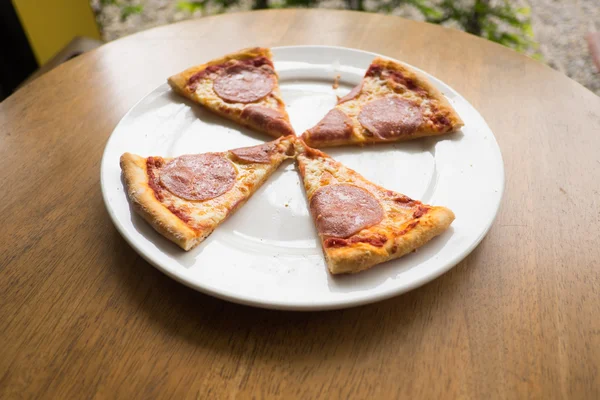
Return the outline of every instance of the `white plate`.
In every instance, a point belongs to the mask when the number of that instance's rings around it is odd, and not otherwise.
[[[333,277],[327,272],[317,235],[310,217],[301,182],[292,162],[285,163],[249,201],[199,246],[187,253],[163,238],[130,209],[120,174],[119,158],[122,153],[131,152],[144,156],[157,155],[168,157],[248,146],[269,140],[266,136],[243,129],[194,105],[171,92],[167,84],[163,84],[136,104],[120,122],[107,143],[101,166],[101,185],[107,209],[118,230],[140,255],[169,276],[199,291],[234,302],[268,308],[303,310],[343,308],[385,299],[420,286],[447,271],[470,253],[486,234],[498,210],[504,186],[503,164],[499,148],[491,131],[481,116],[465,99],[444,83],[429,75],[430,79],[448,98],[465,122],[463,132],[434,139],[419,139],[411,142],[358,148],[347,147],[326,150],[330,155],[378,184],[430,204],[447,206],[455,212],[456,218],[450,229],[414,253],[352,276]],[[294,128],[299,134],[319,121],[336,102],[336,94],[343,95],[360,81],[366,69],[376,54],[345,48],[314,46],[273,48],[275,66],[280,76],[280,86]],[[341,75],[340,87],[333,91],[332,82],[337,73]]]

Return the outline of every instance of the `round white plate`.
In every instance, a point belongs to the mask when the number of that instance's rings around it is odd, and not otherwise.
[[[466,123],[461,133],[388,145],[326,149],[331,156],[378,184],[429,204],[447,206],[455,212],[456,218],[450,229],[414,253],[352,276],[333,277],[327,271],[319,241],[309,213],[302,185],[293,162],[286,162],[249,201],[202,243],[191,251],[185,252],[158,234],[130,208],[120,173],[119,158],[124,151],[146,156],[176,157],[183,154],[219,151],[255,144],[270,140],[267,136],[252,132],[214,115],[175,94],[164,84],[145,97],[128,112],[115,129],[106,146],[101,167],[101,182],[104,200],[112,220],[120,232],[139,254],[166,274],[190,287],[211,295],[239,303],[268,308],[303,310],[343,308],[385,299],[420,286],[447,271],[470,253],[486,234],[498,210],[504,186],[503,164],[499,148],[491,131],[479,113],[462,97],[446,84],[429,75],[429,79],[445,94]],[[275,66],[280,76],[280,86],[293,126],[298,134],[317,123],[336,102],[336,94],[341,96],[359,83],[366,69],[376,54],[345,48],[314,46],[273,48]],[[341,78],[338,90],[332,88],[333,78],[339,74]]]

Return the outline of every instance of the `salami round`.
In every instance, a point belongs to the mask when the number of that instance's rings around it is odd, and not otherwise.
[[[213,88],[219,97],[228,102],[250,103],[259,100],[269,94],[275,86],[273,73],[261,68],[245,64],[237,64],[224,69],[220,76],[216,78],[213,84]]]
[[[341,140],[350,138],[352,131],[352,120],[343,112],[334,108],[326,114],[324,118],[314,127],[308,131],[309,139],[312,140]]]
[[[358,116],[358,119],[362,126],[374,135],[382,139],[392,139],[415,132],[421,124],[423,119],[420,108],[409,100],[398,97],[386,97],[369,102],[363,107]]]
[[[270,142],[255,146],[242,148],[231,150],[231,153],[237,158],[242,161],[254,163],[261,163],[265,164],[270,163],[272,154],[276,149],[276,144]]]
[[[207,153],[198,155],[186,155],[178,157],[174,159],[164,166],[160,172],[160,181],[167,190],[177,196],[189,200],[201,201],[211,199],[217,197],[230,190],[233,186],[236,180],[237,173],[232,163],[220,155],[215,153]]]
[[[357,97],[360,93],[362,89],[362,80],[361,83],[356,86],[347,94],[339,99],[337,104],[341,104],[342,103],[353,99]]]
[[[318,232],[322,235],[340,238],[347,238],[360,231],[381,222],[384,217],[384,211],[378,200],[369,191],[350,184],[336,184],[322,187],[315,192],[310,201],[310,209],[313,214]]]
[[[272,108],[256,105],[248,105],[243,110],[241,114],[241,118],[247,121],[252,125],[263,130],[284,136],[296,134],[295,133],[292,127],[286,119],[279,111]]]

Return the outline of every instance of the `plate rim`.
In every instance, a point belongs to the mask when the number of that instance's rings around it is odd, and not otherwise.
[[[114,138],[114,133],[137,106],[153,93],[168,84],[162,83],[147,93],[131,106],[113,129],[105,145],[100,165],[100,184],[104,205],[114,225],[119,233],[138,255],[155,268],[176,281],[192,289],[219,299],[242,305],[268,309],[291,311],[320,311],[350,308],[382,301],[409,292],[434,280],[447,272],[471,254],[474,249],[478,246],[488,233],[497,217],[504,195],[506,181],[504,161],[500,147],[493,132],[479,111],[463,96],[452,87],[440,79],[410,64],[385,55],[364,50],[340,46],[318,45],[290,45],[270,47],[271,51],[315,48],[326,49],[334,49],[353,52],[357,52],[373,57],[384,57],[402,63],[422,73],[429,78],[433,78],[442,83],[456,94],[475,110],[492,134],[492,139],[498,152],[500,168],[498,172],[501,184],[498,190],[497,202],[493,215],[486,224],[485,230],[465,249],[446,262],[442,262],[443,266],[436,269],[430,273],[412,280],[409,284],[390,288],[377,293],[368,292],[353,299],[338,298],[321,301],[300,303],[296,301],[288,302],[284,300],[268,301],[248,295],[240,295],[223,288],[216,289],[210,285],[193,282],[152,260],[138,244],[127,234],[124,226],[113,209],[109,206],[108,189],[105,183],[105,166],[107,162],[109,145]]]

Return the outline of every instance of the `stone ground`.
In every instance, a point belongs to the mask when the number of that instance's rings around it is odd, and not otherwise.
[[[539,44],[539,49],[546,63],[555,69],[564,73],[600,96],[600,75],[592,61],[585,38],[587,32],[600,31],[600,0],[509,0],[517,6],[530,6],[532,14],[532,23],[535,39]],[[132,15],[122,21],[121,10],[117,5],[100,5],[100,0],[90,0],[96,12],[104,39],[108,41],[153,27],[191,18],[223,12],[217,6],[210,5],[204,10],[193,13],[179,9],[177,0],[137,0],[137,4],[143,5],[143,12]],[[414,19],[421,19],[420,14],[410,6],[402,6],[394,10],[392,14]],[[227,9],[227,13],[251,9],[252,0],[240,0],[238,4]],[[324,0],[319,3],[320,8],[344,8],[344,0]],[[378,0],[366,0],[365,5],[368,10],[371,3]]]
[[[584,37],[590,31],[600,31],[600,0],[528,0],[532,10],[532,23],[536,40],[540,45],[540,49],[547,63],[552,67],[564,73],[596,93],[600,96],[600,75],[594,65]]]

